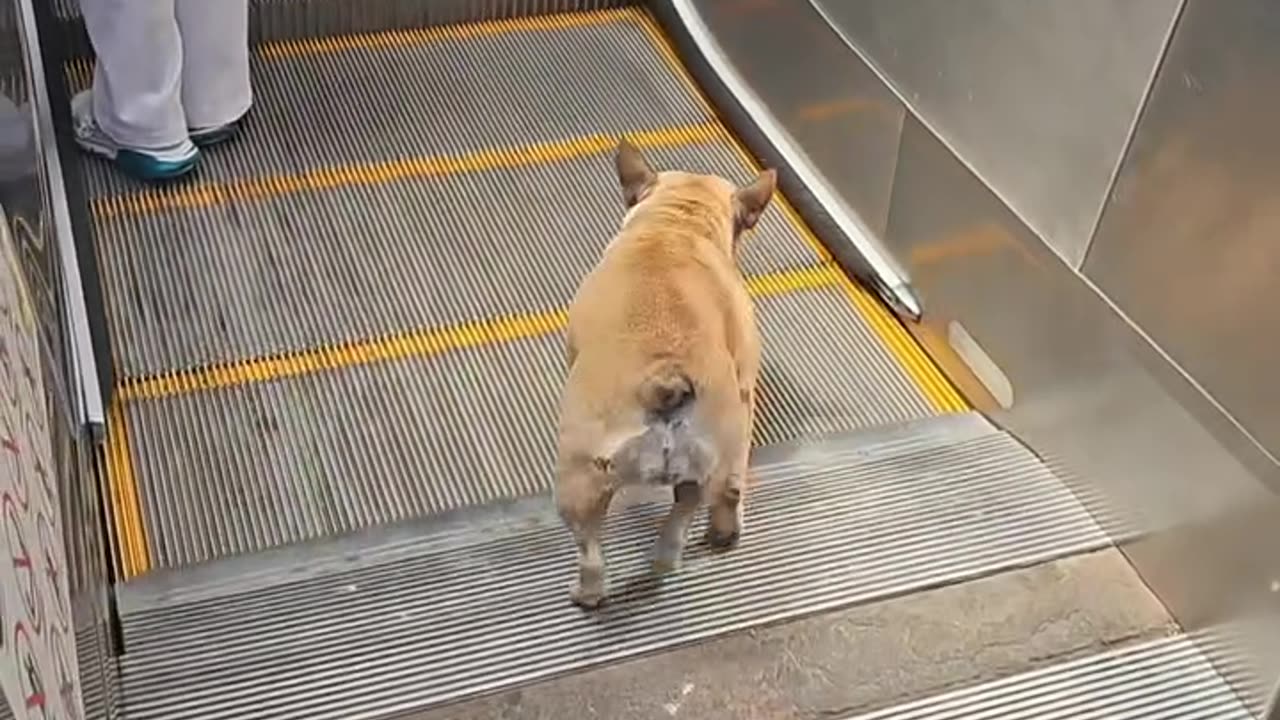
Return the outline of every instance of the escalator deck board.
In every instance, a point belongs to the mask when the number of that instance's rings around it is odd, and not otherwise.
[[[624,214],[609,155],[620,134],[643,146],[657,166],[718,173],[742,182],[758,170],[693,86],[647,12],[625,9],[427,30],[267,44],[254,51],[256,110],[242,139],[209,152],[194,181],[156,188],[136,185],[96,160],[87,161],[118,385],[108,438],[107,466],[122,574],[128,579],[153,569],[181,566],[548,488],[565,306]],[[964,410],[965,404],[894,319],[843,274],[781,198],[747,241],[742,264],[759,302],[766,343],[765,407],[757,440],[764,445],[813,433],[845,431]],[[87,83],[87,65],[70,67],[73,84]]]

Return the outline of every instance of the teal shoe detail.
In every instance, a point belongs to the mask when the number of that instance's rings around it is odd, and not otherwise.
[[[168,160],[140,151],[118,149],[115,154],[114,162],[124,172],[136,178],[149,181],[162,181],[184,176],[196,167],[199,155],[195,153],[179,160]]]
[[[83,150],[110,160],[121,170],[131,176],[146,181],[162,181],[177,178],[187,174],[195,168],[199,159],[199,151],[195,144],[188,139],[172,147],[157,149],[126,148],[119,145],[98,126],[92,112],[92,92],[86,90],[73,97],[72,107],[76,142]]]

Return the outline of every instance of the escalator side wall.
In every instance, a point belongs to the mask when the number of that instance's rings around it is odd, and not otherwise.
[[[65,227],[54,219],[53,205],[62,189],[56,180],[52,117],[45,93],[36,84],[36,69],[44,60],[38,16],[28,0],[7,0],[0,4],[0,113],[0,291],[0,489],[0,539],[6,559],[0,579],[0,685],[11,708],[25,708],[25,716],[106,718],[115,702],[117,678],[110,643],[109,579],[101,499],[93,468],[97,442],[76,398],[87,392],[75,361],[76,338],[67,306],[80,290],[67,277],[61,248],[72,241],[59,235]]]
[[[1260,198],[1277,194],[1273,165],[1279,112],[1262,85],[1280,69],[1280,58],[1264,30],[1280,22],[1280,10],[1262,0],[1233,3],[1150,4],[1145,33],[1167,39],[1150,57],[1131,57],[1151,70],[1146,82],[1108,99],[1084,86],[1082,98],[1131,104],[1130,138],[1108,140],[1119,182],[1102,186],[1099,233],[1058,247],[1033,229],[1015,194],[974,168],[981,161],[945,121],[974,109],[923,116],[920,109],[967,101],[965,62],[932,69],[933,84],[907,88],[886,69],[894,64],[836,31],[821,11],[838,3],[746,4],[724,0],[659,0],[656,9],[674,35],[681,36],[680,13],[695,13],[708,29],[700,47],[728,61],[798,150],[793,159],[810,164],[881,239],[908,273],[924,305],[924,320],[911,330],[973,402],[1040,454],[1076,491],[1175,617],[1202,645],[1258,715],[1280,674],[1280,660],[1264,641],[1280,633],[1275,591],[1280,517],[1275,451],[1255,439],[1277,413],[1257,369],[1274,366],[1272,334],[1251,330],[1249,309],[1269,307],[1275,282],[1244,284],[1248,264],[1273,268],[1276,216]],[[921,12],[921,4],[866,1],[839,6],[869,12],[872,26],[859,28],[905,58],[967,27],[928,22],[929,12],[904,26],[878,13]],[[1254,400],[1223,407],[1202,385],[1208,379],[1227,391],[1231,380],[1256,388]],[[1053,75],[1052,54],[1002,59],[1015,73]],[[997,134],[1027,131],[1015,124],[982,128],[987,152],[1005,147]],[[1088,113],[1088,105],[1071,103],[1030,110],[1009,105],[1010,118],[1029,112]],[[1079,37],[1075,55],[1116,50],[1092,46],[1118,36],[1109,32]],[[1197,269],[1235,268],[1207,276],[1211,287],[1187,286],[1180,278],[1197,275]],[[1262,340],[1224,343],[1235,327]],[[1179,260],[1171,262],[1163,242],[1178,237]],[[1091,5],[1097,23],[1106,24],[1107,2]],[[1178,221],[1189,211],[1199,224],[1189,230]],[[1230,238],[1231,257],[1213,250]],[[1218,311],[1205,313],[1206,290]],[[1020,102],[1008,94],[985,102]]]

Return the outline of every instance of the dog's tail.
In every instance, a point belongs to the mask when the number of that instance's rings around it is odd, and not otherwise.
[[[639,389],[639,401],[642,408],[658,417],[666,419],[692,403],[697,398],[692,380],[676,362],[665,361],[658,364],[641,383]]]

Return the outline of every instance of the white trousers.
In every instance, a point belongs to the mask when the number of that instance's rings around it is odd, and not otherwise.
[[[81,10],[97,59],[93,81],[94,116],[99,127],[121,145],[141,149],[171,147],[184,141],[190,129],[212,128],[236,120],[248,110],[252,102],[249,71],[248,25],[248,0],[81,0]]]

